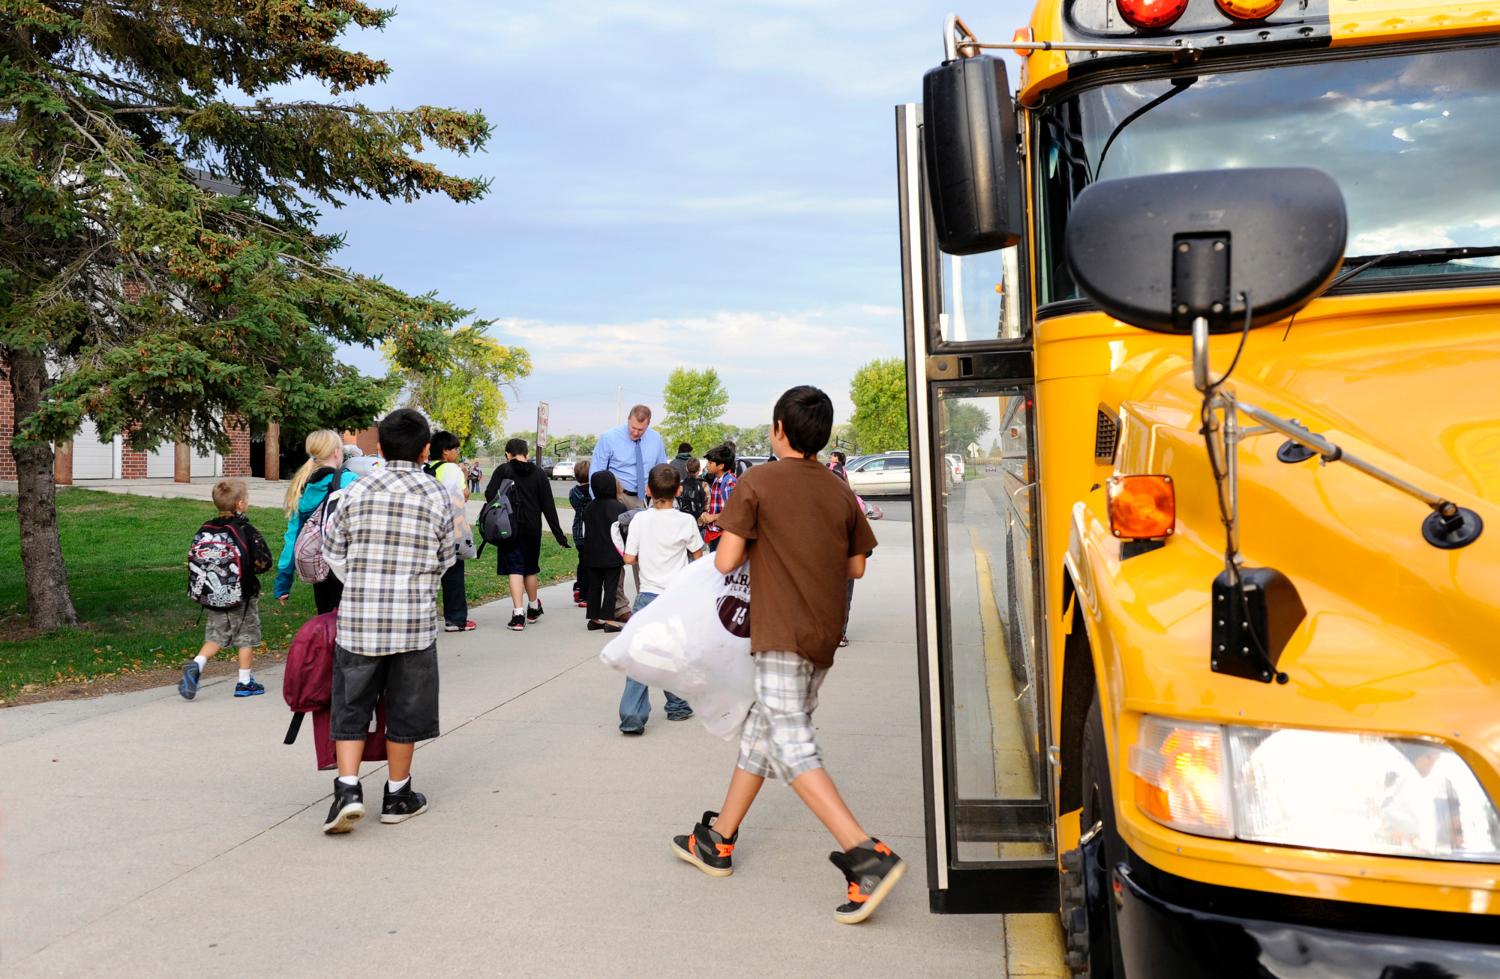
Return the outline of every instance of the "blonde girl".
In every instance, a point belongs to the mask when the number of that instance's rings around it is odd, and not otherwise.
[[[343,443],[338,431],[323,429],[309,433],[304,443],[308,458],[295,474],[288,487],[285,499],[287,527],[279,560],[274,590],[275,597],[284,605],[289,596],[294,579],[294,545],[304,522],[328,495],[334,474],[340,470],[343,460]],[[337,609],[342,591],[342,583],[331,574],[326,580],[313,585],[315,603],[319,614]],[[348,487],[358,477],[354,473],[344,469],[338,488]]]

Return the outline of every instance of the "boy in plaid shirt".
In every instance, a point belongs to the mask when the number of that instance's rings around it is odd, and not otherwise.
[[[452,510],[446,490],[420,467],[428,457],[431,432],[425,417],[411,409],[397,409],[380,421],[378,435],[384,465],[352,485],[326,520],[323,545],[325,560],[345,585],[338,614],[332,689],[332,730],[339,772],[332,806],[323,828],[329,834],[347,833],[365,813],[358,773],[375,704],[383,696],[386,702],[388,770],[381,815],[382,823],[398,823],[427,811],[427,798],[411,788],[410,773],[415,742],[438,737],[437,607],[435,595],[441,575],[456,561]]]
[[[837,650],[842,631],[847,581],[864,575],[867,554],[877,545],[871,528],[848,486],[816,460],[831,434],[833,410],[829,397],[816,387],[800,386],[785,392],[774,407],[771,441],[778,462],[752,467],[741,478],[717,523],[723,532],[714,559],[720,573],[732,573],[748,556],[752,594],[751,650],[755,660],[756,700],[744,727],[737,764],[720,812],[706,812],[691,833],[673,838],[676,856],[714,877],[730,876],[738,831],[766,777],[785,780],[839,842],[830,859],[847,878],[847,900],[834,911],[837,921],[853,924],[867,919],[904,873],[905,864],[886,844],[869,836],[855,819],[823,766],[811,721],[819,690]]]

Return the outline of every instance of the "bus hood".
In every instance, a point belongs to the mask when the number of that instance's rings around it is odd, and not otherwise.
[[[1478,513],[1486,527],[1476,542],[1455,551],[1433,547],[1421,535],[1427,505],[1347,465],[1278,461],[1277,450],[1286,439],[1274,432],[1251,436],[1238,447],[1240,547],[1247,566],[1277,568],[1294,582],[1308,612],[1277,666],[1291,677],[1289,688],[1228,678],[1208,672],[1208,583],[1222,570],[1225,539],[1199,421],[1201,397],[1193,387],[1185,340],[1124,360],[1110,379],[1122,419],[1117,473],[1170,473],[1177,493],[1177,531],[1166,547],[1140,557],[1120,560],[1101,505],[1086,535],[1125,599],[1118,613],[1140,626],[1123,634],[1143,638],[1142,670],[1126,681],[1127,697],[1138,707],[1220,717],[1231,703],[1244,717],[1445,737],[1459,735],[1485,757],[1483,780],[1500,799],[1500,722],[1494,709],[1500,674],[1493,638],[1500,629],[1500,440],[1500,316],[1476,310],[1374,320],[1368,311],[1356,322],[1298,323],[1284,343],[1281,326],[1253,333],[1229,386],[1240,400],[1301,423],[1375,466]],[[1212,677],[1195,706],[1170,689],[1179,669]],[[1228,365],[1238,337],[1213,338],[1214,369]]]

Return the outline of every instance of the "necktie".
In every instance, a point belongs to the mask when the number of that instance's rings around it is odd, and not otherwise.
[[[634,440],[635,467],[636,479],[635,490],[638,495],[642,495],[644,491],[643,462],[641,440]]]

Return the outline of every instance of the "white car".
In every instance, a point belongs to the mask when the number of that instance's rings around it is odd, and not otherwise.
[[[854,460],[849,463],[846,473],[850,488],[861,497],[893,495],[909,495],[911,491],[911,465],[909,452],[884,453]]]
[[[556,462],[551,469],[551,479],[556,480],[568,480],[570,481],[574,479],[574,470],[577,460],[569,459],[563,459]]]
[[[950,469],[953,479],[956,481],[963,480],[965,473],[965,464],[961,455],[954,453],[944,454],[944,458]]]

